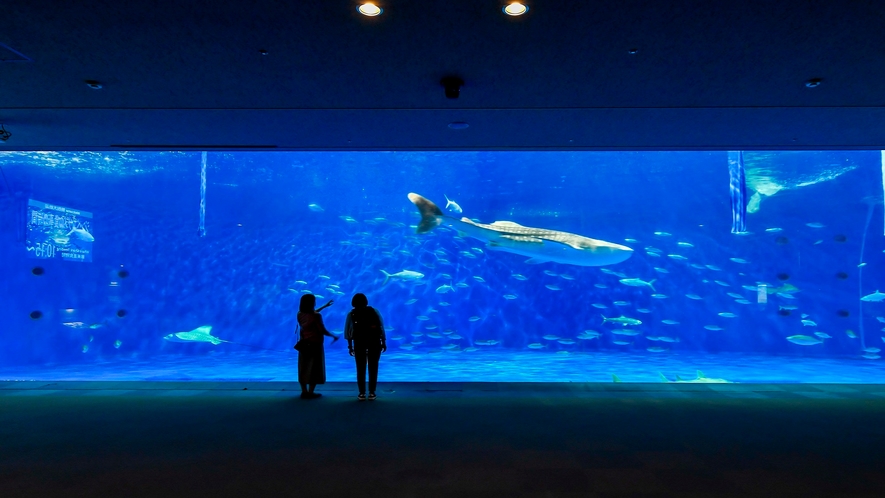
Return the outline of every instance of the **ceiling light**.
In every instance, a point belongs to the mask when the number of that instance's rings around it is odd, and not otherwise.
[[[363,15],[372,17],[380,15],[384,10],[370,2],[367,2],[356,8]]]
[[[511,16],[517,16],[525,14],[528,10],[528,7],[518,2],[514,2],[503,8],[504,13]]]

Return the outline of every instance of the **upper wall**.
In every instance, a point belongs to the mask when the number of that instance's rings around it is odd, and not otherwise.
[[[0,120],[13,135],[1,147],[7,150],[148,148],[387,149],[728,149],[877,148],[885,145],[881,84],[885,80],[883,10],[878,2],[806,1],[606,0],[568,3],[532,1],[527,15],[515,19],[502,14],[500,2],[452,0],[440,5],[402,0],[379,1],[385,12],[375,19],[359,16],[352,1],[293,2],[258,0],[250,2],[176,1],[63,3],[36,0],[8,5],[0,22]],[[458,75],[466,82],[458,99],[447,99],[439,82],[444,75]],[[467,123],[468,129],[449,129],[452,122]],[[806,87],[809,79],[821,79],[819,87]],[[102,89],[90,89],[86,80],[98,81]]]

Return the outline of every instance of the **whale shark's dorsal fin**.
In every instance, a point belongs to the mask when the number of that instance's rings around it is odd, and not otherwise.
[[[697,370],[697,379],[702,379],[706,378],[701,370]]]
[[[425,233],[440,225],[443,214],[439,207],[431,201],[416,193],[409,193],[407,198],[417,207],[422,218],[416,229],[416,233]]]

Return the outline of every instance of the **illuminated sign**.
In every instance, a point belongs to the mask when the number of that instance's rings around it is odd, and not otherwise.
[[[92,262],[93,226],[92,213],[50,204],[30,199],[28,203],[27,222],[27,250],[30,257],[42,259],[60,259],[68,261],[87,262]]]

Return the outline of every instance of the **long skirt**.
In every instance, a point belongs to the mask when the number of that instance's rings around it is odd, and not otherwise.
[[[310,347],[304,350],[299,352],[298,361],[298,382],[304,384],[324,384],[326,380],[325,365],[324,348],[322,344]]]

